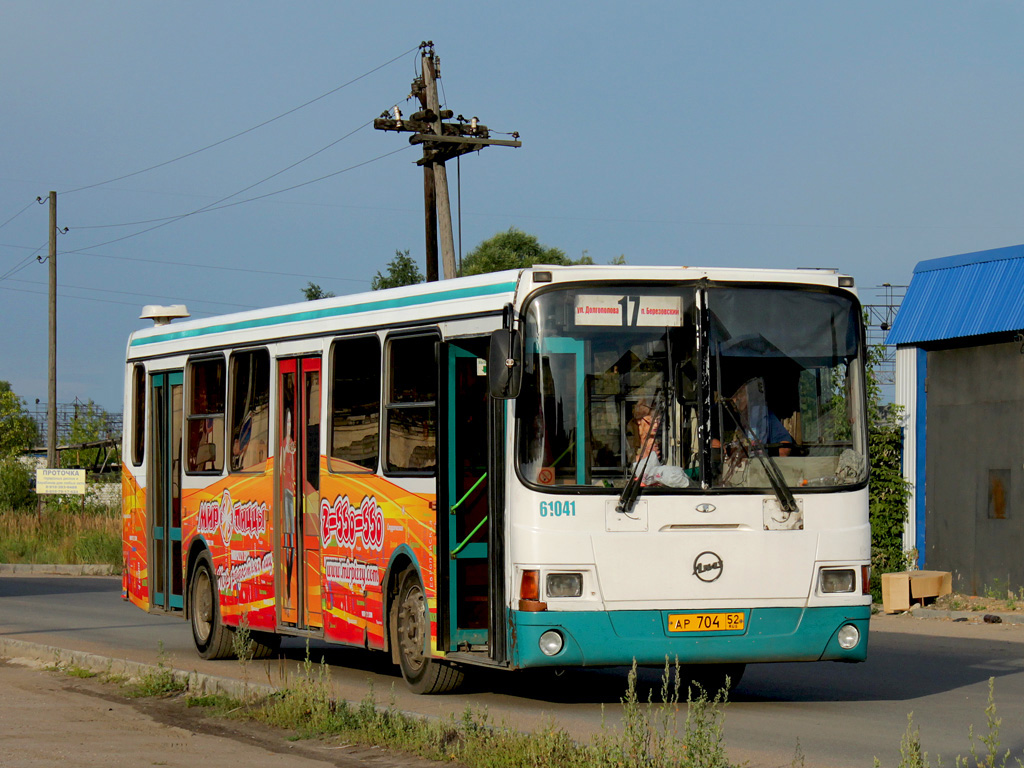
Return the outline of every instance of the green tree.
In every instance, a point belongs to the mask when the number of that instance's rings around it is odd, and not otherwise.
[[[513,227],[482,242],[464,258],[460,275],[473,275],[505,270],[530,267],[537,264],[567,265],[585,263],[593,263],[585,253],[578,262],[572,262],[560,248],[542,246],[536,236],[528,234]]]
[[[301,289],[305,299],[308,301],[318,300],[319,299],[335,297],[334,292],[326,291],[319,285],[310,281],[305,288]]]
[[[36,425],[25,407],[24,401],[14,393],[8,381],[0,381],[0,458],[10,457],[25,449],[31,448],[38,438]]]
[[[912,564],[904,549],[903,534],[909,511],[910,484],[904,479],[902,471],[904,413],[899,406],[882,403],[880,386],[875,369],[884,354],[884,346],[878,345],[868,349],[867,367],[868,445],[871,470],[869,492],[869,515],[872,537],[872,568],[871,589],[875,599],[881,599],[881,577],[883,573],[902,571]]]
[[[402,251],[396,249],[394,258],[386,266],[386,275],[378,271],[372,281],[371,286],[372,290],[380,290],[422,283],[424,278],[416,262],[411,258],[409,248]]]
[[[76,403],[74,416],[71,422],[67,440],[69,445],[81,445],[111,438],[117,439],[120,435],[112,434],[109,425],[109,415],[105,410],[90,399],[84,403]],[[101,448],[96,448],[62,451],[61,463],[65,468],[91,466],[99,462]]]

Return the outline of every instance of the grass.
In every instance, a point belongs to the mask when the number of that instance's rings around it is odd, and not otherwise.
[[[105,564],[120,568],[122,558],[121,531],[121,519],[119,510],[96,505],[87,505],[84,511],[71,509],[69,504],[44,508],[40,516],[34,511],[0,511],[0,563],[60,564]]]
[[[131,680],[123,686],[126,692],[131,698],[161,697],[174,695],[186,692],[188,687],[187,682],[168,665],[162,641],[159,646],[158,661],[156,668],[149,671],[136,680]]]
[[[207,708],[212,716],[248,719],[285,729],[293,739],[330,739],[342,745],[364,744],[475,768],[731,768],[725,749],[724,715],[728,700],[724,689],[711,698],[703,690],[690,688],[685,702],[681,697],[680,666],[666,662],[657,699],[652,691],[644,702],[638,694],[636,665],[632,668],[616,719],[621,715],[621,726],[603,725],[599,734],[586,743],[577,742],[553,722],[536,732],[521,732],[503,723],[494,723],[489,714],[467,707],[461,714],[440,719],[425,718],[397,711],[393,695],[385,705],[379,702],[371,685],[362,701],[351,703],[334,698],[327,663],[314,664],[307,655],[286,687],[267,697],[239,699],[225,694],[189,694],[186,682],[169,667],[161,646],[157,668],[131,682],[108,674],[99,676],[105,681],[119,683],[130,697],[158,697],[181,696],[185,706]],[[969,753],[955,757],[954,768],[1024,768],[1024,761],[1000,745],[1000,723],[994,700],[994,678],[989,678],[985,730],[979,735],[969,726]],[[911,713],[901,742],[899,768],[933,768]],[[806,760],[798,739],[790,768],[803,768]],[[54,668],[71,675],[86,676],[79,668],[58,662]],[[687,716],[680,727],[678,716],[683,706]],[[876,757],[874,768],[882,768]]]
[[[311,662],[307,655],[289,686],[266,698],[247,702],[220,697],[197,697],[192,704],[210,706],[215,713],[243,717],[290,730],[299,739],[334,737],[346,743],[366,744],[414,754],[424,758],[483,768],[524,768],[528,766],[551,766],[555,768],[658,768],[683,765],[698,768],[728,768],[723,733],[724,692],[711,699],[702,694],[680,701],[679,665],[665,667],[659,701],[651,695],[645,703],[638,698],[635,666],[629,675],[626,694],[622,698],[622,728],[606,726],[590,743],[580,744],[552,722],[538,732],[523,733],[503,723],[494,723],[488,713],[468,708],[459,715],[436,720],[404,714],[395,708],[393,696],[385,705],[378,701],[372,686],[362,701],[354,704],[337,700],[332,694],[328,666]],[[687,716],[680,730],[676,722],[681,706],[687,706]]]

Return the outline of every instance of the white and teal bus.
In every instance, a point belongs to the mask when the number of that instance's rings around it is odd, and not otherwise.
[[[197,649],[206,659],[229,655],[234,629],[244,622],[267,654],[284,634],[388,651],[414,691],[451,691],[474,666],[508,669],[664,664],[667,658],[737,682],[746,662],[864,660],[868,646],[870,546],[863,326],[852,279],[829,270],[753,270],[620,266],[537,267],[157,326],[133,333],[127,346],[124,454],[124,595],[146,611],[178,613],[190,620]]]

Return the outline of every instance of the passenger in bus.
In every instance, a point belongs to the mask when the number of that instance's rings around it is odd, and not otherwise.
[[[633,472],[642,472],[641,483],[645,486],[661,486],[677,488],[689,487],[689,479],[682,467],[662,464],[662,449],[659,438],[659,431],[661,424],[661,417],[654,407],[645,400],[641,400],[634,406],[632,419],[628,428],[628,435],[634,457]]]

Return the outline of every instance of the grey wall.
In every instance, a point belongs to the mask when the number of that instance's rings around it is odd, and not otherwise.
[[[953,571],[953,590],[969,594],[983,594],[987,588],[1024,588],[1024,389],[1024,358],[1019,341],[927,352],[926,501],[926,560],[928,569]]]

